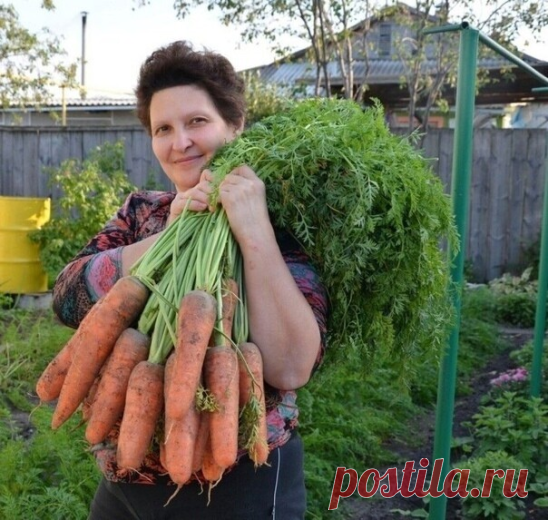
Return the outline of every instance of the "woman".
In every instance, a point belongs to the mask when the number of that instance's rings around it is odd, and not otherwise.
[[[256,469],[244,453],[212,491],[209,503],[199,478],[184,486],[168,505],[164,507],[174,488],[153,449],[138,472],[122,471],[116,467],[116,431],[105,442],[92,448],[104,476],[92,503],[89,520],[146,519],[212,519],[257,520],[271,518],[290,520],[303,518],[306,505],[303,471],[302,442],[296,431],[297,415],[294,390],[306,384],[323,354],[326,313],[326,296],[316,274],[305,255],[289,235],[273,228],[268,214],[264,184],[248,166],[242,165],[226,176],[221,185],[219,197],[243,256],[251,341],[259,345],[263,358],[267,397],[270,454],[268,464]],[[136,91],[138,116],[151,136],[154,153],[176,192],[141,192],[130,195],[118,213],[59,275],[54,290],[54,310],[65,324],[76,327],[90,308],[120,277],[129,273],[132,266],[158,238],[166,226],[182,212],[188,202],[191,211],[209,211],[208,197],[211,192],[212,173],[204,168],[219,147],[237,137],[244,127],[245,107],[243,82],[225,58],[209,51],[197,52],[187,42],[176,42],[154,52],[142,65]]]

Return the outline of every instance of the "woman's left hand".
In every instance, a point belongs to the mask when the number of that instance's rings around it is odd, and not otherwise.
[[[252,169],[245,165],[233,169],[219,185],[219,201],[225,209],[233,233],[240,246],[244,245],[247,241],[262,237],[267,231],[272,229],[267,209],[265,185]]]

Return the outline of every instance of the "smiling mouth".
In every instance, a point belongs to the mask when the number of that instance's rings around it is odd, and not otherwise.
[[[188,163],[193,162],[202,158],[204,156],[202,155],[197,155],[195,156],[185,157],[174,161],[175,164],[184,164]]]

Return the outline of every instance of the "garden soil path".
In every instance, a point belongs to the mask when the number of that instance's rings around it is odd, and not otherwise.
[[[470,433],[465,425],[478,410],[482,396],[488,392],[491,380],[496,374],[516,367],[508,355],[512,350],[524,344],[533,337],[533,329],[502,328],[500,333],[507,338],[512,346],[486,364],[470,382],[471,392],[467,396],[456,399],[455,404],[454,427],[453,438],[467,437]],[[424,502],[417,497],[405,498],[398,496],[391,498],[376,497],[372,499],[360,498],[356,490],[352,498],[342,499],[350,511],[350,520],[404,520],[412,517],[398,513],[397,510],[410,511],[425,508]],[[377,468],[381,475],[390,467],[396,467],[399,480],[405,461],[415,461],[414,467],[418,470],[420,459],[424,457],[431,461],[433,451],[435,412],[426,415],[411,427],[415,430],[410,436],[414,445],[408,445],[401,441],[390,443],[384,447],[394,454],[394,463]],[[539,520],[548,518],[546,509],[535,508],[532,503],[534,498],[530,495],[526,500],[527,506],[525,520]],[[461,520],[461,504],[459,498],[447,500],[446,520]],[[417,448],[416,438],[423,438],[421,446]],[[361,469],[356,468],[359,475]],[[361,468],[362,472],[368,468]]]

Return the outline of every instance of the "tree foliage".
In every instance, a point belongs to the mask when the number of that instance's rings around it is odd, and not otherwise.
[[[17,12],[12,4],[1,2],[0,7],[0,105],[4,107],[11,105],[25,106],[31,104],[39,105],[51,97],[54,88],[63,85],[72,86],[76,70],[76,65],[67,63],[65,54],[58,39],[45,29],[38,33],[34,33],[22,26]],[[41,6],[46,9],[54,9],[52,0],[43,0]]]

